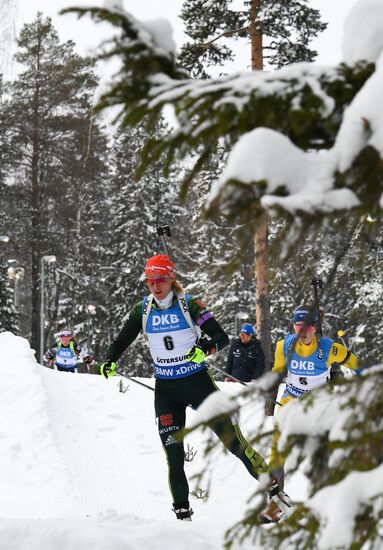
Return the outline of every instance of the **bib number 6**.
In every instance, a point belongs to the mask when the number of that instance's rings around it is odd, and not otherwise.
[[[174,349],[174,342],[172,337],[170,336],[165,336],[163,339],[164,345],[166,350],[170,351]]]

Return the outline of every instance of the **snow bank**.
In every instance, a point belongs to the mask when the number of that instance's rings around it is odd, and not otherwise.
[[[8,333],[0,333],[0,368],[3,373],[0,400],[0,548],[6,550],[122,550],[158,550],[167,549],[188,550],[195,546],[210,550],[221,550],[224,545],[224,531],[242,518],[247,508],[247,502],[257,485],[240,462],[230,454],[217,447],[208,500],[189,495],[195,514],[192,523],[177,522],[171,508],[171,497],[168,486],[168,470],[154,415],[153,392],[117,376],[108,380],[100,376],[59,372],[38,365],[27,341]],[[206,469],[205,444],[207,435],[198,430],[188,435],[185,447],[193,449],[196,457],[185,465],[191,492],[197,488],[192,476]],[[254,426],[254,409],[253,405],[242,428]],[[233,395],[242,388],[235,384],[221,383]],[[198,413],[187,408],[187,428]],[[240,546],[234,545],[232,550],[242,550]],[[154,379],[143,379],[149,385]],[[256,418],[262,422],[263,413]]]
[[[2,372],[1,395],[0,438],[0,509],[3,517],[14,518],[26,516],[34,518],[43,517],[57,517],[57,515],[76,514],[78,505],[70,474],[56,447],[46,406],[47,398],[40,375],[42,367],[38,365],[27,341],[8,332],[0,333],[0,372]]]

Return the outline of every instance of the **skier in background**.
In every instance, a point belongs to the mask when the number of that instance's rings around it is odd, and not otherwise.
[[[187,406],[198,407],[207,397],[218,389],[205,361],[206,357],[226,347],[229,342],[228,337],[206,306],[199,300],[185,294],[176,276],[174,263],[165,255],[161,254],[152,257],[147,261],[145,269],[146,282],[151,294],[135,305],[122,329],[107,351],[106,360],[100,367],[101,373],[106,377],[116,374],[116,362],[124,351],[135,339],[142,330],[148,343],[153,360],[156,379],[155,390],[155,410],[158,421],[158,429],[169,467],[169,483],[173,501],[173,510],[179,520],[191,520],[192,511],[189,501],[189,488],[184,469],[184,443],[175,437],[185,426]],[[222,441],[229,451],[239,458],[253,477],[258,479],[261,474],[269,474],[269,469],[263,457],[251,448],[242,434],[238,425],[229,418],[213,422],[209,425]],[[270,478],[270,497],[279,498],[280,492],[276,482]],[[200,338],[203,331],[209,338]],[[279,519],[276,514],[273,520]]]
[[[70,330],[62,330],[57,336],[57,340],[53,346],[47,350],[44,357],[50,366],[55,365],[55,367],[58,371],[69,372],[73,373],[77,372],[77,362],[81,352],[81,348],[74,339],[73,332]]]
[[[293,315],[294,334],[288,333],[284,339],[277,341],[274,365],[272,371],[280,374],[279,382],[270,393],[266,403],[265,411],[267,415],[272,416],[279,410],[280,406],[274,404],[278,394],[279,384],[285,376],[286,388],[278,401],[283,407],[290,401],[301,397],[308,392],[327,383],[333,378],[342,376],[349,377],[354,376],[358,367],[358,361],[355,355],[348,350],[341,344],[322,336],[317,332],[321,319],[321,312],[317,309],[307,305],[303,305],[296,308]],[[284,486],[284,467],[285,457],[278,450],[279,430],[277,420],[275,422],[270,461],[270,468],[282,490]],[[274,506],[271,502],[271,511]]]

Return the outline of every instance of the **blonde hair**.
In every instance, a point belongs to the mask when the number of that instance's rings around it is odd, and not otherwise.
[[[183,292],[183,288],[181,284],[175,279],[172,283],[172,288],[175,293],[181,293]]]

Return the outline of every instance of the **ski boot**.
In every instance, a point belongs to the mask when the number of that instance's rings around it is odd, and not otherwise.
[[[173,508],[172,509],[176,515],[177,519],[184,521],[191,521],[191,517],[194,513],[192,509],[189,507],[189,503],[184,503],[180,505],[177,505],[173,504]]]
[[[260,519],[261,523],[265,524],[270,523],[275,523],[279,522],[282,517],[293,507],[293,503],[289,496],[280,489],[278,482],[274,478],[272,486],[269,492],[269,499],[267,508],[260,515]]]
[[[269,496],[269,502],[267,507],[260,515],[260,522],[263,524],[275,523],[279,522],[282,517],[284,513],[274,500]]]

